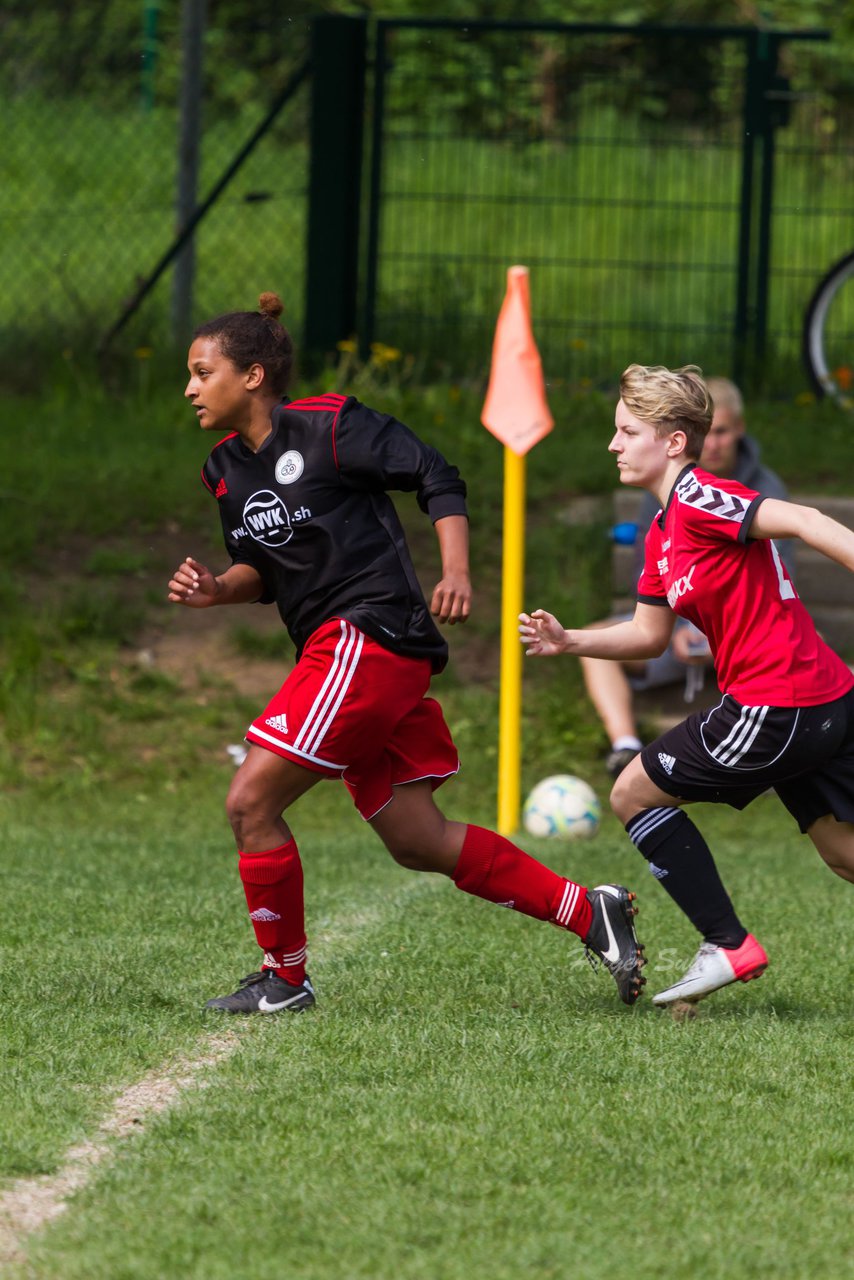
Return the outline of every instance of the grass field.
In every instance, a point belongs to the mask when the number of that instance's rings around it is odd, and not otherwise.
[[[770,795],[741,815],[704,807],[697,813],[745,919],[766,944],[773,963],[760,982],[722,992],[691,1022],[677,1023],[645,1001],[627,1011],[606,974],[592,973],[576,940],[461,894],[441,878],[408,875],[392,863],[336,784],[325,785],[295,807],[292,821],[305,860],[310,961],[319,1007],[303,1017],[222,1022],[201,1009],[257,964],[222,803],[232,770],[225,747],[239,739],[262,694],[240,680],[291,658],[272,630],[250,642],[251,610],[238,614],[206,649],[202,629],[183,632],[163,599],[166,568],[190,548],[216,544],[215,516],[196,475],[207,446],[179,402],[180,378],[134,368],[120,396],[95,388],[84,371],[66,365],[38,397],[6,399],[1,486],[13,517],[2,525],[0,728],[4,1000],[0,1009],[0,1270],[12,1280],[247,1280],[269,1272],[312,1280],[554,1277],[558,1280],[854,1277],[851,1232],[853,1145],[850,889],[828,873]],[[497,577],[500,558],[500,451],[479,425],[480,388],[442,385],[421,389],[378,370],[352,370],[352,384],[435,440],[471,479],[478,611],[469,628],[452,633],[452,666],[436,686],[460,747],[464,770],[441,794],[449,816],[491,825],[495,818]],[[607,518],[573,529],[557,518],[578,492],[608,493],[613,479],[604,449],[612,403],[554,387],[555,434],[530,457],[528,591],[578,623],[602,614],[609,599]],[[617,879],[638,890],[652,992],[690,960],[696,940],[609,816],[596,840],[574,843],[524,841],[532,853],[587,885]],[[581,773],[606,797],[599,732],[571,664],[526,664],[522,786],[556,770]],[[751,421],[790,483],[845,486],[848,421],[786,400],[751,405]],[[413,522],[415,552],[429,581],[432,536]],[[163,638],[184,641],[171,667],[159,659]]]
[[[29,1242],[28,1260],[12,1277],[249,1277],[272,1268],[304,1277],[631,1276],[646,1277],[848,1276],[854,1274],[844,1225],[851,1212],[852,1045],[846,896],[768,799],[745,819],[704,812],[702,826],[717,837],[724,873],[774,962],[761,983],[722,993],[694,1023],[678,1025],[646,1002],[630,1012],[618,1003],[610,978],[591,973],[575,940],[467,898],[434,878],[407,876],[388,860],[333,784],[323,801],[295,818],[307,868],[311,965],[320,1003],[310,1015],[227,1028],[234,1040],[210,1066],[184,1067],[186,1085],[169,1110],[109,1136],[107,1153],[55,1224]],[[4,949],[3,1057],[16,1105],[3,1126],[5,1179],[56,1179],[73,1144],[94,1136],[128,1086],[167,1074],[175,1060],[202,1063],[224,1031],[199,1006],[255,964],[217,794],[227,785],[226,765],[202,771],[172,794],[116,794],[33,816],[6,802],[4,904],[14,926]],[[653,985],[665,982],[693,951],[693,940],[611,821],[597,840],[577,847],[528,844],[558,868],[587,882],[614,877],[639,886]],[[491,819],[462,779],[447,790],[450,812]],[[842,940],[822,951],[803,918],[822,921],[822,935]]]

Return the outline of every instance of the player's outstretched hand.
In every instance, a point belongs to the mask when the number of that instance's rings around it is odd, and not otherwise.
[[[544,610],[538,609],[529,614],[519,614],[519,627],[520,641],[526,648],[526,656],[550,656],[566,652],[568,634],[556,617]]]
[[[204,608],[214,605],[218,590],[215,577],[205,566],[188,556],[177,569],[169,583],[168,600],[193,608]]]
[[[440,622],[449,624],[464,623],[469,616],[472,596],[471,582],[467,575],[459,574],[446,574],[434,589],[431,602],[431,612]]]

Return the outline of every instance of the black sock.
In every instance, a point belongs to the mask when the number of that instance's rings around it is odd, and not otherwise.
[[[629,837],[649,863],[651,872],[707,941],[728,948],[738,948],[748,935],[741,924],[718,874],[711,852],[696,826],[680,808],[648,808],[635,815],[625,826]]]

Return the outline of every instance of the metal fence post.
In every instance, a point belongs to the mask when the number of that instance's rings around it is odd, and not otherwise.
[[[779,41],[775,36],[764,36],[760,44],[761,93],[757,104],[759,109],[759,133],[762,141],[757,234],[756,301],[754,352],[757,365],[761,367],[765,361],[767,338],[772,226],[776,131],[788,122],[788,113],[785,101],[786,83],[778,74],[778,61]]]
[[[203,44],[207,13],[206,0],[183,0],[181,12],[182,47],[182,70],[180,108],[180,128],[176,204],[176,235],[180,234],[190,222],[196,210],[198,177],[200,162],[203,55]],[[177,347],[187,342],[192,325],[193,293],[195,269],[195,243],[190,237],[176,258],[173,277],[171,323],[172,341]]]
[[[738,289],[735,332],[736,346],[734,363],[736,381],[762,384],[767,350],[769,302],[771,276],[773,204],[777,129],[788,123],[789,84],[778,72],[779,47],[785,36],[756,31],[750,35],[745,92],[745,138],[744,142]]]
[[[383,145],[385,114],[385,92],[387,65],[386,35],[387,21],[379,20],[376,25],[374,55],[368,222],[366,252],[364,300],[360,331],[360,356],[366,360],[374,336],[379,268],[381,199],[382,199]]]
[[[312,30],[312,85],[306,294],[303,345],[306,354],[329,352],[340,340],[353,337],[357,324],[360,189],[365,87],[366,19],[324,14],[314,19]]]
[[[744,383],[747,367],[748,334],[751,326],[751,271],[753,228],[753,200],[757,111],[756,100],[758,93],[757,49],[758,33],[750,29],[745,36],[746,61],[744,87],[742,157],[736,302],[733,329],[734,344],[733,359],[733,377],[738,384]]]

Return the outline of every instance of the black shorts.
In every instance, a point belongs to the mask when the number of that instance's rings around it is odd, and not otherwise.
[[[773,788],[804,832],[820,817],[830,814],[840,821],[854,822],[854,689],[831,703],[801,708],[744,706],[727,694],[714,709],[695,713],[643,749],[641,760],[646,772],[657,787],[680,800],[724,803],[740,810],[769,788]]]

